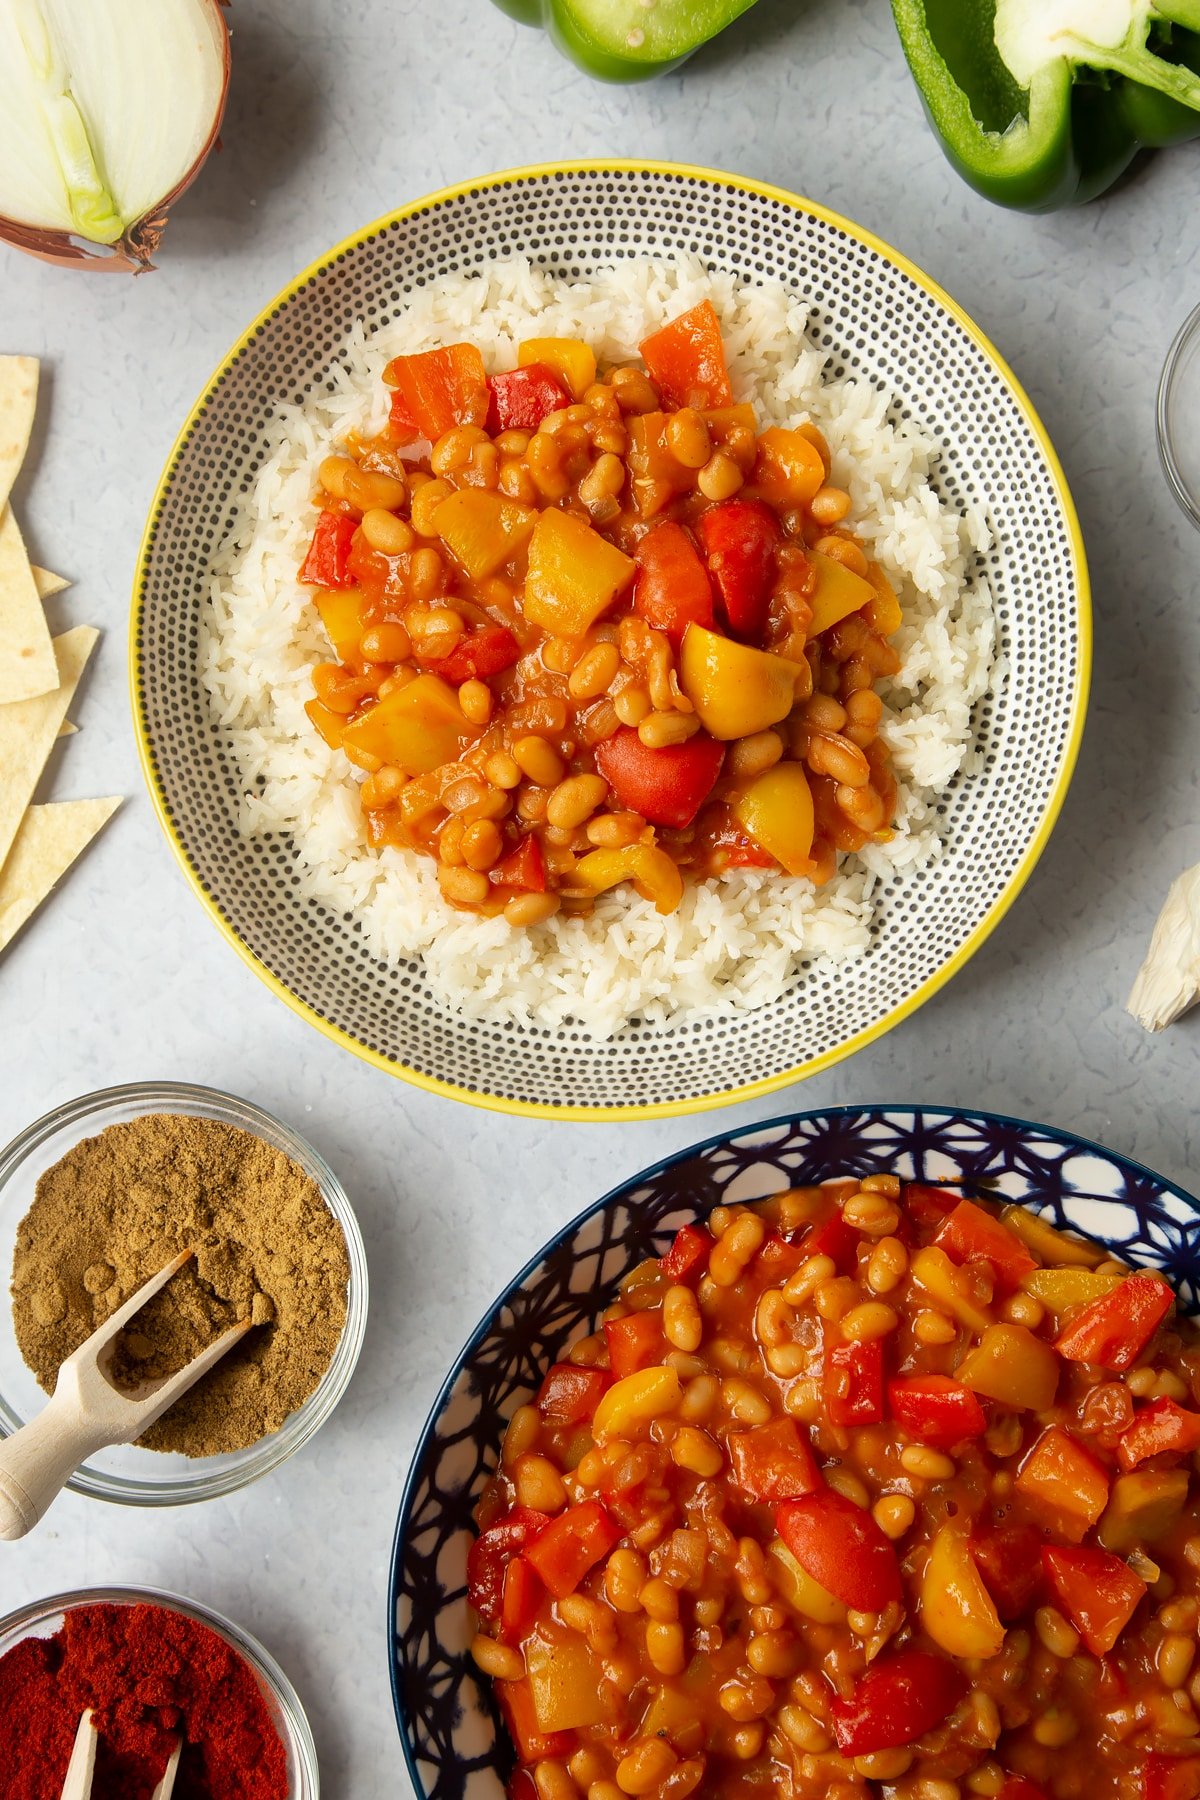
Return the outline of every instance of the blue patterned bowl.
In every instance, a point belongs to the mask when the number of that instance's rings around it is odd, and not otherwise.
[[[665,1251],[679,1225],[704,1217],[718,1203],[747,1202],[835,1176],[893,1172],[910,1179],[960,1183],[965,1191],[1022,1203],[1111,1247],[1129,1261],[1162,1269],[1190,1309],[1197,1310],[1200,1255],[1193,1232],[1200,1202],[1153,1172],[1086,1139],[1002,1116],[927,1108],[846,1107],[802,1114],[709,1139],[633,1177],[577,1217],[518,1274],[457,1357],[421,1436],[401,1504],[393,1553],[389,1605],[389,1644],[394,1702],[408,1768],[416,1793],[430,1800],[498,1800],[513,1761],[488,1691],[467,1654],[473,1628],[466,1597],[466,1554],[473,1536],[472,1511],[487,1475],[496,1465],[506,1419],[538,1388],[544,1371],[579,1333],[592,1330],[623,1274],[639,1261]]]

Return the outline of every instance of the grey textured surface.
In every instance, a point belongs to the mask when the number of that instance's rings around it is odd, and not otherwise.
[[[613,1181],[701,1135],[779,1111],[858,1099],[981,1105],[1096,1135],[1192,1187],[1200,1185],[1197,1061],[1200,1014],[1152,1041],[1123,1012],[1123,1002],[1169,880],[1200,855],[1200,618],[1195,579],[1200,541],[1173,507],[1156,460],[1152,410],[1158,369],[1175,328],[1200,294],[1195,202],[1200,146],[1147,162],[1115,195],[1081,212],[1036,219],[999,212],[957,182],[927,131],[882,0],[769,0],[678,75],[648,88],[599,88],[483,1],[244,0],[236,13],[235,73],[223,150],[175,212],[157,273],[144,279],[87,278],[0,252],[0,348],[41,354],[45,389],[33,454],[17,494],[35,555],[77,582],[53,607],[55,620],[96,622],[106,633],[76,713],[82,732],[60,747],[46,792],[130,796],[94,852],[0,964],[0,1138],[59,1101],[98,1085],[150,1075],[211,1082],[249,1095],[297,1124],[338,1168],[359,1209],[372,1267],[373,1313],[360,1371],[337,1417],[301,1456],[258,1487],[202,1510],[140,1515],[66,1497],[33,1539],[0,1555],[0,1610],[58,1588],[111,1580],[159,1583],[231,1612],[263,1637],[290,1670],[313,1717],[327,1796],[377,1800],[407,1792],[388,1696],[384,1601],[392,1522],[412,1443],[446,1365],[491,1296],[553,1228]],[[129,723],[123,640],[134,556],[156,477],[192,399],[234,335],[295,271],[359,223],[442,184],[517,163],[605,154],[704,162],[789,186],[842,210],[900,247],[952,293],[1001,347],[1040,410],[1075,489],[1094,571],[1097,656],[1091,713],[1075,783],[1046,856],[1007,919],[961,975],[904,1027],[834,1071],[775,1098],[692,1121],[577,1128],[503,1119],[419,1094],[335,1050],[275,1001],[222,943],[185,887],[143,795]]]

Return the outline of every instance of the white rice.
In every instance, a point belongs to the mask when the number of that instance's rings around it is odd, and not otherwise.
[[[955,774],[972,766],[972,710],[997,675],[993,598],[972,560],[990,541],[978,509],[962,513],[942,503],[930,481],[940,450],[912,425],[889,420],[889,397],[861,379],[823,380],[826,355],[808,340],[809,307],[781,284],[747,285],[691,262],[628,261],[586,281],[559,280],[519,258],[477,276],[448,278],[417,293],[401,319],[370,337],[359,323],[328,379],[302,406],[281,409],[265,462],[212,569],[200,675],[245,784],[238,826],[248,837],[282,834],[291,841],[303,890],[335,912],[357,917],[371,951],[389,964],[420,957],[428,984],[446,1004],[472,1016],[554,1027],[568,1021],[597,1038],[612,1036],[635,1017],[650,1024],[754,1009],[776,998],[805,964],[823,967],[863,954],[888,879],[927,865],[943,851],[936,805]],[[885,735],[900,785],[895,836],[841,861],[836,877],[818,892],[805,880],[752,871],[687,886],[681,908],[665,918],[626,887],[601,897],[591,918],[557,918],[528,932],[452,910],[440,896],[431,859],[365,847],[353,767],[317,735],[304,713],[313,665],[329,653],[309,592],[295,578],[316,518],[311,499],[318,463],[350,429],[379,431],[387,416],[381,369],[394,354],[470,337],[492,370],[514,366],[518,341],[530,335],[583,336],[603,363],[632,359],[647,332],[707,296],[719,310],[736,399],[753,402],[762,423],[812,419],[830,440],[834,480],[851,492],[853,528],[897,586],[903,609],[900,674],[886,691]]]

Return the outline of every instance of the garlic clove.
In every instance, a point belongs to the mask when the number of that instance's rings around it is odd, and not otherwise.
[[[1172,885],[1153,932],[1148,950],[1127,1002],[1127,1009],[1147,1030],[1158,1031],[1176,1020],[1200,999],[1200,863],[1178,877]]]

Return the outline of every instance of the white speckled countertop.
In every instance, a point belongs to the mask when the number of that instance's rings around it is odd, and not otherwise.
[[[1156,459],[1153,413],[1156,378],[1174,330],[1200,295],[1195,199],[1200,143],[1148,161],[1116,194],[1084,210],[1037,219],[998,211],[957,181],[928,132],[883,0],[770,0],[671,79],[631,89],[601,88],[483,0],[239,0],[225,146],[174,213],[157,274],[135,281],[68,274],[0,249],[0,348],[43,356],[44,395],[33,452],[18,493],[35,558],[75,578],[54,619],[99,624],[106,633],[53,777],[54,797],[117,792],[130,798],[100,844],[0,964],[0,1142],[56,1103],[103,1084],[154,1076],[213,1083],[256,1099],[298,1126],[338,1169],[359,1211],[370,1260],[374,1305],[359,1373],[332,1424],[283,1470],[227,1502],[146,1515],[66,1496],[30,1541],[0,1548],[0,1611],[53,1590],[105,1581],[162,1584],[233,1614],[266,1641],[292,1674],[314,1724],[327,1800],[389,1800],[408,1791],[388,1693],[385,1582],[395,1512],[411,1448],[447,1364],[491,1297],[556,1225],[620,1177],[707,1132],[787,1110],[849,1100],[946,1102],[1008,1111],[1093,1135],[1195,1188],[1200,1182],[1200,1013],[1152,1041],[1122,1007],[1168,881],[1200,855],[1200,541],[1174,507]],[[836,207],[900,247],[963,303],[1018,371],[1060,451],[1080,509],[1096,586],[1096,664],[1090,720],[1074,785],[1049,850],[1010,915],[962,974],[907,1024],[836,1070],[784,1094],[704,1119],[584,1128],[505,1119],[413,1091],[329,1044],[273,999],[219,938],[184,885],[142,790],[129,720],[124,637],[135,551],[158,472],[191,401],[235,334],[294,272],[358,224],[444,183],[519,163],[608,153],[707,163],[779,183]]]

